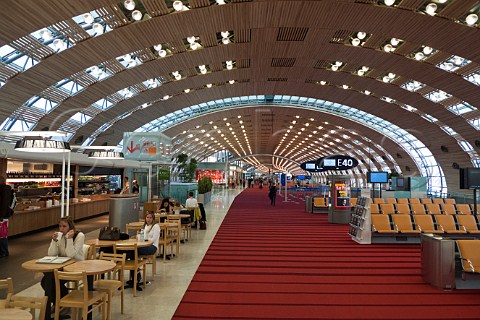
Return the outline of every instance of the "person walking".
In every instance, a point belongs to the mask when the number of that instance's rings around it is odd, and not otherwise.
[[[12,211],[10,207],[13,198],[12,194],[12,190],[10,186],[6,184],[6,179],[4,176],[0,176],[0,258],[3,257],[9,256],[8,243],[8,226],[9,222],[8,220],[11,215]]]
[[[275,206],[276,200],[277,189],[276,184],[272,183],[269,188],[269,197],[271,200],[271,205],[274,206]]]

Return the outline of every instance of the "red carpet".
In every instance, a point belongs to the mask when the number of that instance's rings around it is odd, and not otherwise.
[[[270,205],[266,189],[247,189],[236,198],[174,315],[174,319],[480,319],[480,290],[459,290],[447,292],[439,290],[423,282],[420,272],[420,245],[361,245],[353,242],[347,234],[348,226],[328,224],[326,214],[308,214],[304,212],[304,202],[297,196],[293,202],[285,202],[278,196],[276,208]]]

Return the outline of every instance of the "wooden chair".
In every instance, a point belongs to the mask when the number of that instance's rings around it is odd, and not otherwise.
[[[462,265],[463,272],[480,274],[480,240],[457,240],[456,242],[458,247]]]
[[[418,198],[409,198],[409,203],[412,204],[421,204],[420,199]]]
[[[456,224],[452,215],[442,215],[440,216],[436,216],[435,218],[437,223],[437,227],[441,229],[446,233],[453,234],[466,233],[466,230],[462,229],[462,230],[457,229]]]
[[[442,213],[441,209],[439,204],[427,203],[426,205],[425,203],[426,212],[428,212],[428,214],[439,215],[443,214]]]
[[[469,233],[474,234],[480,234],[480,229],[479,231],[478,225],[475,219],[475,216],[471,215],[457,215],[456,217],[460,228],[461,228]]]
[[[397,203],[396,198],[385,198],[385,203],[395,204]]]
[[[55,308],[55,315],[54,319],[58,320],[60,315],[60,310],[66,308],[73,308],[72,318],[75,318],[76,314],[76,309],[82,309],[82,319],[87,319],[88,312],[93,314],[94,310],[100,307],[102,308],[102,319],[106,320],[106,304],[107,296],[105,292],[89,291],[87,284],[87,274],[84,272],[66,272],[55,270],[54,271],[56,291]],[[61,299],[60,280],[81,282],[85,285],[79,287],[79,290],[72,290]]]
[[[443,214],[452,215],[456,215],[457,213],[455,206],[456,205],[450,204],[441,204],[441,209],[443,213]]]
[[[35,310],[38,310],[38,319],[45,319],[45,315],[48,298],[47,296],[39,297],[32,297],[15,295],[11,293],[9,293],[6,300],[5,308],[15,308],[28,309],[32,315],[32,319],[36,319],[35,314]]]
[[[456,204],[456,203],[455,199],[451,198],[448,198],[444,199],[444,202],[447,204]]]
[[[444,201],[443,198],[433,198],[432,201],[433,199],[433,203],[439,204],[442,205],[446,203]]]
[[[371,214],[381,214],[380,209],[378,204],[370,203],[370,210]]]
[[[398,214],[392,216],[395,227],[396,230],[401,233],[420,233],[421,231],[417,229],[414,229],[413,224],[411,220],[411,215]]]
[[[166,261],[167,251],[167,247],[170,247],[170,253],[172,257],[173,255],[173,245],[174,235],[173,237],[171,228],[164,227],[163,229],[162,227],[161,234],[159,239],[158,248],[162,248],[162,252],[163,260],[164,264]]]
[[[424,205],[419,203],[412,203],[414,204],[410,204],[410,206],[412,214],[417,215],[421,214],[422,215],[428,214],[427,213]]]
[[[376,233],[397,233],[397,231],[392,229],[389,218],[389,215],[377,214],[373,214],[371,215],[372,227],[372,231]]]
[[[460,215],[471,215],[472,213],[472,212],[469,205],[467,204],[456,204],[457,214]]]
[[[381,203],[380,206],[382,214],[395,214],[395,212],[394,205],[390,203]]]
[[[436,230],[433,222],[432,215],[415,215],[413,216],[415,224],[418,230],[419,230],[423,233],[443,233],[443,230]]]
[[[396,205],[396,213],[399,214],[405,214],[410,215],[411,212],[410,207],[408,203],[399,203],[397,204]]]
[[[409,204],[408,198],[397,198],[397,204]]]
[[[431,204],[433,203],[431,198],[421,198],[420,201],[420,203],[425,204]]]
[[[180,255],[179,254],[179,250],[182,230],[181,221],[178,217],[174,217],[170,216],[166,221],[168,223],[175,223],[177,226],[174,228],[170,228],[171,234],[171,236],[176,243],[176,256]]]
[[[143,274],[143,283],[144,289],[146,286],[146,261],[139,258],[137,247],[137,243],[114,243],[114,254],[118,254],[125,251],[133,251],[134,255],[134,260],[126,260],[124,269],[129,270],[133,272],[133,296],[136,297],[137,287],[137,273],[141,271]]]
[[[124,314],[124,276],[126,257],[126,253],[120,254],[113,254],[101,252],[98,260],[105,260],[114,262],[116,266],[113,270],[107,273],[107,278],[94,281],[94,290],[107,293],[107,319],[111,319],[111,308],[113,296],[116,291],[120,290],[121,294],[121,314]]]
[[[14,292],[13,281],[11,277],[4,279],[0,279],[0,290],[5,290],[7,291],[7,295],[9,294],[13,294]],[[6,302],[8,300],[4,299],[0,299],[0,309],[5,308]]]

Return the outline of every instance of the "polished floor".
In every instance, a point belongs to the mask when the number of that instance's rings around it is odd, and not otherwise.
[[[133,298],[131,289],[125,290],[125,313],[121,316],[119,295],[117,295],[112,306],[112,319],[123,319],[127,320],[140,318],[147,319],[171,319],[218,229],[236,195],[240,193],[241,189],[229,189],[227,190],[220,190],[213,195],[211,203],[207,204],[205,208],[207,215],[207,230],[193,230],[191,240],[181,245],[179,256],[163,263],[161,259],[157,259],[157,273],[149,286]],[[11,277],[13,278],[16,293],[29,296],[43,296],[43,291],[39,284],[41,276],[21,269],[22,262],[46,255],[52,229],[16,238],[10,239],[10,257],[0,259],[0,278]],[[92,239],[98,237],[98,228],[108,223],[108,215],[77,223],[78,227],[86,232],[86,239]],[[151,267],[147,266],[147,276],[150,281]],[[101,314],[95,312],[94,319],[101,319]]]

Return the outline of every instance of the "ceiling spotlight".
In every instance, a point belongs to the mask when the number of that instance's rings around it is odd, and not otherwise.
[[[65,44],[61,39],[55,39],[53,42],[54,47],[58,50],[60,50],[64,48]]]
[[[212,84],[206,84],[207,89],[208,88],[211,88],[212,86]]]
[[[99,23],[93,23],[92,27],[93,31],[97,34],[102,34],[104,29],[102,25]]]
[[[388,72],[388,76],[390,79],[394,79],[396,76],[396,74],[390,72],[389,74]]]
[[[384,0],[385,5],[388,6],[392,6],[395,2],[395,0]]]
[[[199,44],[195,42],[194,42],[190,44],[191,49],[194,50],[198,49],[199,48]]]
[[[337,71],[338,70],[338,66],[336,65],[332,65],[331,68],[333,71]]]
[[[230,39],[228,37],[224,37],[223,39],[222,37],[222,43],[225,44],[229,44],[230,43]]]
[[[228,81],[230,84],[234,84],[235,82],[235,80],[230,80]]]
[[[135,1],[133,0],[125,0],[124,3],[125,10],[126,9],[131,11],[135,9]]]
[[[196,37],[194,36],[189,36],[188,38],[187,36],[187,41],[191,44],[195,43],[196,41]]]
[[[132,18],[136,21],[137,21],[141,20],[143,15],[142,14],[139,10],[134,10],[132,13]]]
[[[387,76],[384,76],[382,79],[383,82],[388,83],[390,80],[391,79]]]
[[[435,3],[430,3],[426,6],[425,10],[427,14],[432,15],[432,16],[436,14],[436,11],[438,7],[437,6]]]
[[[227,38],[229,35],[229,31],[223,31],[219,34],[221,34],[222,38]]]
[[[393,46],[390,44],[386,44],[383,48],[385,52],[392,52],[393,50]]]
[[[159,53],[160,58],[161,57],[165,57],[167,55],[167,51],[165,50],[160,50]]]
[[[48,29],[44,29],[40,31],[40,37],[44,40],[48,41],[48,40],[52,39],[52,34]]]
[[[162,44],[156,44],[158,45],[154,45],[154,49],[157,51],[163,50],[162,49]]]
[[[478,20],[478,16],[479,15],[471,13],[473,14],[470,14],[466,17],[465,22],[468,24],[466,25],[473,26]]]
[[[185,94],[186,93],[189,93],[190,91],[190,89],[186,88],[188,89],[184,89]]]
[[[173,6],[174,10],[178,11],[182,11],[184,7],[183,3],[181,3],[183,2],[182,1],[178,1],[178,0],[173,2]]]
[[[351,42],[351,43],[353,46],[357,46],[360,45],[360,41],[361,43],[360,39],[356,38],[353,38]]]
[[[433,52],[433,48],[428,46],[425,46],[423,49],[423,53],[427,55],[431,54]]]
[[[369,69],[370,68],[366,66],[362,66],[362,70],[365,72],[367,72]]]
[[[163,98],[163,100],[167,100],[171,97],[169,95],[165,95]]]
[[[357,38],[362,40],[365,39],[366,35],[366,33],[364,32],[358,32],[357,34]]]
[[[400,40],[396,38],[392,38],[390,41],[390,42],[393,46],[397,46],[399,44]]]
[[[328,83],[325,81],[320,81],[321,86],[322,85],[326,85]]]
[[[364,71],[361,69],[357,71],[357,73],[359,76],[363,76],[364,75]]]
[[[422,52],[419,52],[415,53],[415,59],[418,60],[422,60],[424,58],[424,54]]]
[[[453,64],[449,62],[445,63],[444,66],[445,70],[449,71],[453,68]]]
[[[92,24],[94,21],[93,15],[90,13],[87,13],[83,14],[83,17],[85,24]]]

